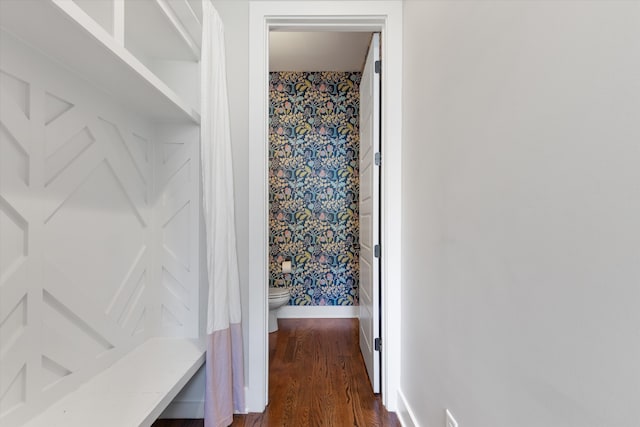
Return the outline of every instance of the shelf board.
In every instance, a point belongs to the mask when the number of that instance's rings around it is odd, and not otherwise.
[[[201,343],[195,340],[180,338],[152,338],[131,351],[109,368],[98,374],[27,423],[25,427],[82,427],[95,425],[106,426],[150,426],[204,363],[205,351]]]
[[[27,1],[21,0],[1,0],[0,5],[0,27],[87,80],[111,95],[120,103],[152,121],[187,123],[199,124],[200,120],[199,112],[190,106],[131,53],[120,44],[74,2],[67,0]]]

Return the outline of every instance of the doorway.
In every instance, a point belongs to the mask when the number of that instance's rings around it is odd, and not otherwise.
[[[359,217],[358,198],[361,178],[359,174],[359,90],[363,64],[372,33],[362,32],[271,31],[269,39],[269,286],[275,292],[290,292],[290,302],[278,310],[281,317],[308,318],[357,317],[359,262],[358,257]]]
[[[268,140],[267,124],[268,110],[268,88],[266,76],[268,71],[268,33],[273,29],[299,31],[368,31],[382,33],[382,56],[388,59],[381,66],[385,104],[382,112],[381,135],[382,150],[385,154],[382,172],[384,198],[381,203],[384,220],[381,227],[383,246],[381,250],[383,268],[381,295],[383,303],[381,313],[381,334],[385,339],[382,349],[382,379],[381,390],[384,404],[391,411],[395,411],[399,381],[401,251],[400,238],[401,215],[401,112],[402,45],[402,3],[397,1],[287,2],[261,2],[250,2],[250,157],[249,161],[250,177],[250,276],[248,372],[247,409],[252,412],[262,412],[267,402],[268,392],[267,286],[268,280],[268,188],[267,184]]]
[[[290,295],[285,307],[271,309],[269,331],[277,330],[276,309],[280,317],[307,318],[355,317],[359,319],[359,343],[374,394],[380,392],[380,333],[380,258],[379,249],[380,199],[380,74],[376,64],[380,64],[380,34],[368,32],[309,32],[271,31],[269,45],[269,280],[270,305],[276,305],[270,294],[286,295],[277,299],[281,303]]]

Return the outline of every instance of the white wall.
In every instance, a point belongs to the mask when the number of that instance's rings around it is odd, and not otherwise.
[[[528,1],[406,1],[404,6],[403,281],[402,392],[417,424],[430,427],[444,426],[444,408],[450,409],[462,427],[542,426],[631,427],[640,425],[640,69],[640,2]]]
[[[157,334],[194,337],[198,336],[198,192],[198,126],[159,126],[144,120],[70,72],[2,32],[0,44],[0,425],[19,425],[150,336]]]

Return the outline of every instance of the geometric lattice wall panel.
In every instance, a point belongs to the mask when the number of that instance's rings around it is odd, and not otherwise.
[[[33,147],[31,120],[32,108],[31,104],[32,94],[31,84],[10,68],[0,55],[0,424],[27,408],[29,356],[32,352],[31,345],[33,335],[29,328],[29,310],[32,305],[29,296],[29,264],[31,232],[30,225],[36,212],[29,201],[29,190],[32,183],[30,154]]]
[[[134,262],[140,262],[138,255],[146,245],[146,229],[137,216],[137,210],[123,189],[123,185],[108,162],[103,160],[92,172],[71,190],[71,194],[63,203],[47,223],[46,256],[47,260],[64,272],[71,280],[70,286],[80,286],[79,292],[90,290],[97,300],[103,302],[102,312],[106,311],[113,298],[126,280]]]
[[[147,189],[147,184],[151,177],[150,172],[150,165],[148,161],[147,144],[145,139],[135,134],[122,132],[117,125],[108,121],[101,119],[105,135],[112,142],[110,146],[120,158],[123,167],[122,172],[126,174],[128,185],[132,192],[132,198],[137,207],[148,204]]]
[[[4,425],[1,419],[26,405],[26,365],[32,350],[33,328],[29,328],[29,311],[31,307],[28,291],[28,278],[27,263],[23,263],[13,274],[9,275],[0,287],[0,425]]]
[[[27,386],[26,367],[24,363],[14,377],[6,372],[5,371],[0,379],[0,417],[6,416],[19,407],[25,405],[26,401]]]
[[[49,155],[46,160],[46,184],[50,184],[53,180],[76,160],[80,156],[95,142],[95,139],[87,127],[84,127],[71,137],[60,147]]]
[[[45,121],[45,125],[48,125],[63,114],[73,107],[73,104],[58,97],[50,93],[46,93],[45,96],[44,107]]]
[[[178,261],[185,270],[190,270],[190,260],[191,262],[189,228],[191,224],[191,201],[180,198],[178,203],[183,205],[178,207],[176,212],[170,211],[171,217],[165,219],[162,226],[163,247],[166,252],[177,261]]]
[[[9,350],[12,346],[23,334],[27,325],[27,296],[25,293],[14,306],[7,310],[3,310],[0,316],[0,354],[2,354]]]
[[[135,335],[144,331],[147,306],[144,296],[149,292],[148,276],[146,259],[148,259],[147,248],[142,247],[131,263],[131,265],[117,290],[113,295],[106,310],[106,314],[116,321],[119,326],[127,330],[130,335]]]
[[[160,320],[163,334],[194,336],[198,336],[198,309],[199,289],[198,266],[199,198],[199,136],[197,127],[179,126],[172,127],[166,126],[159,135],[157,160],[158,204],[158,227],[161,240],[159,257],[161,264],[159,273],[160,291]]]
[[[83,319],[81,315],[47,291],[43,291],[43,335],[42,350],[43,356],[56,363],[56,365],[67,371],[72,372],[80,370],[97,357],[114,348],[113,343],[106,338],[87,319]]]
[[[0,240],[0,286],[13,274],[26,259],[28,252],[28,226],[27,222],[9,203],[1,194],[0,196],[0,236],[3,236]]]
[[[27,323],[27,297],[25,293],[12,308],[6,309],[7,305],[3,304],[3,309],[0,315],[0,417],[13,411],[26,403],[26,363],[19,353],[25,351],[25,334]]]
[[[30,118],[29,99],[29,84],[25,81],[4,71],[0,71],[0,90],[2,91],[3,95],[12,100],[26,118]]]
[[[25,259],[28,254],[28,224],[24,216],[28,210],[24,196],[28,192],[30,163],[28,154],[31,144],[29,113],[29,97],[30,91],[28,83],[0,69],[0,142],[0,285],[6,281]]]
[[[47,390],[53,387],[60,381],[72,373],[70,370],[59,364],[48,357],[43,355],[41,359],[42,373],[42,378],[43,390]]]
[[[22,114],[17,112],[18,106],[9,102],[9,100],[0,101],[4,105],[0,107],[3,111],[3,115],[5,118],[0,126],[0,175],[3,186],[17,181],[23,185],[28,185],[29,175],[29,160],[26,149],[26,141],[18,141],[14,135],[9,131],[9,127],[15,132],[21,132],[16,123],[11,123],[11,119],[4,112],[12,110],[12,114]],[[23,117],[23,123],[27,125],[26,117]]]
[[[31,110],[30,106],[31,92],[30,83],[7,71],[4,63],[0,63],[0,425],[4,425],[2,420],[27,407],[27,363],[30,350],[28,323],[28,293],[29,221],[34,212],[27,199],[30,182],[30,158],[29,153],[32,147],[30,120]]]
[[[152,209],[154,149],[152,125],[110,101],[106,95],[3,32],[1,36],[0,83],[0,425],[21,425],[39,411],[111,363],[158,328],[149,323],[160,318],[159,299],[153,285],[155,247],[161,238],[155,236]],[[156,288],[162,287],[158,273]]]

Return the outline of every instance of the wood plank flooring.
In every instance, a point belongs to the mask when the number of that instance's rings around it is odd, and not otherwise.
[[[263,414],[235,415],[233,427],[281,426],[387,426],[392,427],[401,426],[395,414],[387,412],[378,396],[373,394],[358,346],[358,319],[279,319],[279,332],[269,334],[270,363],[269,388],[270,403]],[[203,420],[158,420],[152,427],[203,427]]]

